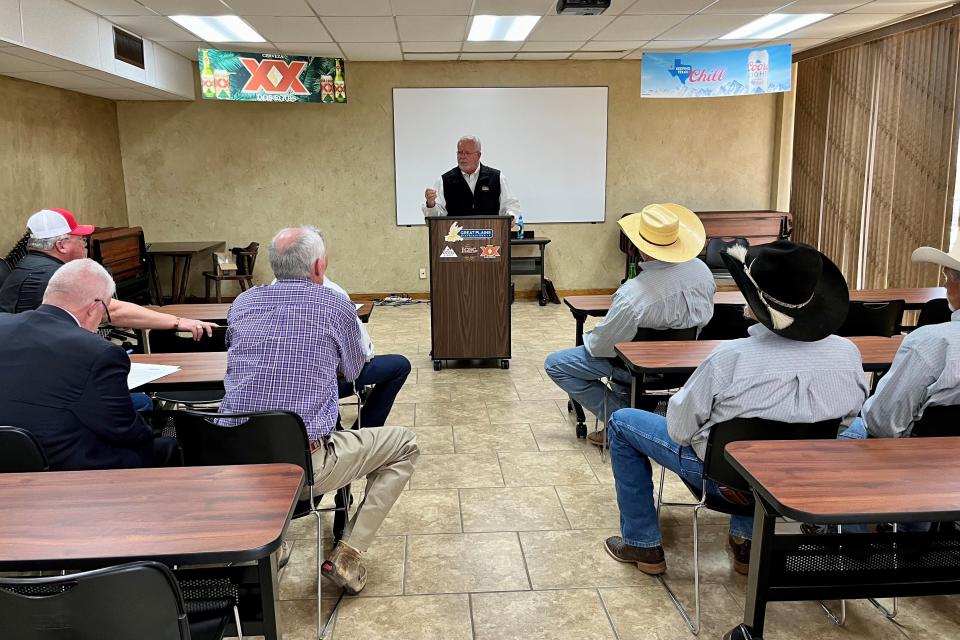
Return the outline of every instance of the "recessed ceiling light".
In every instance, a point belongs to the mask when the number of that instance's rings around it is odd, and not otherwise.
[[[755,39],[760,40],[773,39],[801,28],[820,21],[833,15],[828,13],[788,14],[772,13],[759,18],[720,37],[720,39]]]
[[[477,15],[473,19],[468,37],[468,41],[522,41],[527,37],[538,21],[540,16],[529,15],[509,16]]]
[[[173,15],[171,19],[198,37],[209,42],[265,42],[264,38],[247,23],[236,15],[208,16]]]

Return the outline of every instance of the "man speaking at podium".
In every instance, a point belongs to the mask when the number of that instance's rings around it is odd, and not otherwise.
[[[422,209],[425,216],[455,216],[508,215],[515,219],[520,213],[519,200],[512,194],[506,181],[500,170],[480,164],[481,144],[479,138],[472,136],[464,136],[459,139],[457,145],[457,158],[458,166],[443,174],[433,187],[425,189],[425,204]]]

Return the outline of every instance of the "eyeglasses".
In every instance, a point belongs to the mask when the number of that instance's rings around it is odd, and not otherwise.
[[[478,151],[474,151],[470,152],[466,151],[462,151],[458,150],[457,152],[457,156],[466,156],[478,154],[481,153]]]
[[[112,325],[112,320],[110,316],[107,303],[102,299],[94,299],[95,302],[99,302],[102,306],[104,310],[106,317],[106,324]],[[105,324],[101,320],[101,325]]]

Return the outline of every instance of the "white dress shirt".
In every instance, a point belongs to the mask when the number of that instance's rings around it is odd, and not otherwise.
[[[362,345],[367,361],[370,361],[374,356],[374,346],[363,322],[357,316],[357,321],[361,337]],[[325,276],[323,286],[331,289],[340,293],[350,301],[350,296],[343,288]]]
[[[500,204],[499,215],[511,215],[517,218],[520,214],[520,204],[518,199],[514,196],[504,175],[500,171]],[[443,183],[442,178],[435,183],[434,188],[437,194],[434,208],[428,208],[425,203],[421,206],[424,216],[443,216],[448,215],[445,205],[445,199],[443,189]],[[461,172],[473,194],[479,176],[480,164],[477,169],[472,175]]]

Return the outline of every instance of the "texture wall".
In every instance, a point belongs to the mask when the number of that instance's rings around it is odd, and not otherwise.
[[[35,211],[48,206],[70,209],[81,222],[103,226],[127,226],[126,205],[115,102],[0,75],[0,215],[0,256],[4,255],[23,234],[27,218]]]
[[[188,103],[120,102],[117,107],[130,225],[143,225],[148,241],[225,240],[228,247],[259,241],[264,249],[272,234],[283,226],[306,222],[322,226],[329,240],[331,276],[351,292],[412,292],[428,290],[428,281],[418,279],[418,268],[428,265],[425,227],[396,227],[393,165],[392,88],[403,87],[609,85],[606,224],[535,225],[536,232],[552,238],[547,257],[548,275],[560,290],[616,287],[623,272],[623,259],[617,245],[619,215],[653,202],[678,202],[697,210],[770,207],[775,162],[774,151],[778,108],[776,95],[694,100],[639,100],[640,64],[636,61],[386,63],[349,63],[348,104],[336,106],[235,103],[201,101]],[[257,281],[268,281],[271,276],[265,256],[257,265]],[[535,288],[534,278],[518,278],[518,290]],[[576,180],[558,165],[556,180]],[[485,149],[485,160],[510,151]],[[570,113],[570,127],[588,114]],[[455,166],[455,140],[451,140],[449,162]],[[202,279],[194,273],[193,291],[202,289]],[[423,175],[423,187],[431,185],[437,176]],[[208,257],[195,270],[208,267]]]

